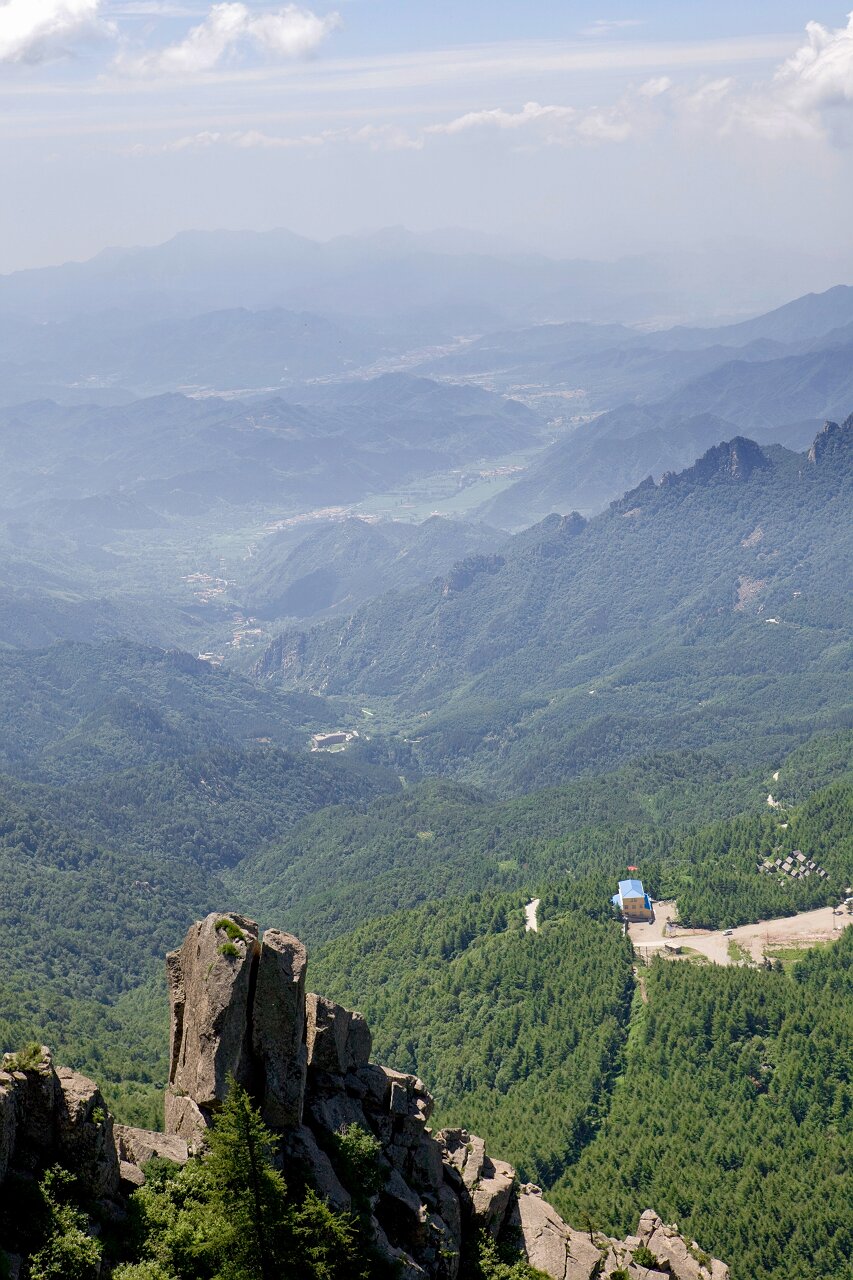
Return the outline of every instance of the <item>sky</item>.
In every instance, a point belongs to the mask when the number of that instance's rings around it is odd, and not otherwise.
[[[288,228],[321,239],[397,224],[419,232],[449,226],[468,228],[490,242],[571,257],[617,258],[637,253],[754,245],[766,251],[829,263],[828,275],[853,271],[853,16],[841,5],[785,0],[612,0],[429,0],[317,0],[311,5],[203,0],[0,0],[0,271],[89,257],[108,246],[157,243],[187,228]]]

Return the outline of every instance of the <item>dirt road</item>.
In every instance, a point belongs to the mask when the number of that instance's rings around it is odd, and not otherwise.
[[[659,901],[655,906],[656,920],[650,924],[630,924],[629,935],[636,950],[640,952],[664,949],[666,941],[674,941],[693,952],[698,952],[717,964],[725,965],[738,962],[729,955],[730,943],[735,943],[759,963],[767,950],[808,946],[837,937],[841,930],[853,924],[853,915],[836,916],[831,906],[793,916],[737,927],[729,935],[722,931],[692,930],[669,925],[676,913],[676,903]]]
[[[526,931],[538,932],[538,909],[541,900],[536,898],[525,906],[525,911]]]

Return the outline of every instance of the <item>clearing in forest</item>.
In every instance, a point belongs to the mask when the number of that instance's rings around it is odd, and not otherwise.
[[[720,965],[744,962],[746,956],[758,964],[768,955],[772,958],[777,951],[793,948],[804,950],[818,943],[830,941],[853,923],[853,915],[837,915],[833,907],[825,907],[791,916],[741,926],[730,931],[687,929],[673,924],[676,914],[676,902],[655,902],[655,921],[629,925],[628,932],[636,951],[643,956],[665,949],[667,943],[687,944],[682,953],[689,959],[691,953],[697,953]]]

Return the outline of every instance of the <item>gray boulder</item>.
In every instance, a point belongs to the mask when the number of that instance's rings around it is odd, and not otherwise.
[[[356,1071],[368,1065],[372,1051],[372,1036],[368,1023],[362,1014],[358,1012],[351,1012],[347,1033],[345,1052],[347,1067],[348,1071]]]
[[[529,1263],[555,1280],[591,1280],[599,1274],[603,1254],[610,1242],[595,1236],[596,1244],[587,1234],[573,1230],[544,1199],[539,1187],[530,1184],[521,1187],[510,1215],[510,1224],[522,1240]]]
[[[120,1160],[133,1164],[141,1169],[153,1158],[165,1158],[182,1165],[186,1163],[189,1157],[188,1143],[179,1137],[117,1124],[113,1126],[117,1152]]]
[[[286,1133],[283,1137],[280,1152],[280,1161],[285,1171],[295,1166],[303,1179],[311,1185],[334,1209],[345,1212],[351,1209],[351,1196],[339,1179],[328,1156],[319,1147],[311,1129],[303,1125]]]
[[[638,1243],[644,1245],[658,1258],[662,1265],[661,1269],[679,1280],[729,1280],[729,1269],[724,1263],[703,1253],[695,1241],[688,1243],[678,1230],[677,1226],[664,1224],[654,1210],[648,1209],[640,1217],[637,1235]]]
[[[505,1219],[513,1191],[515,1179],[515,1170],[504,1161],[490,1159],[487,1155],[484,1161],[479,1180],[471,1193],[474,1221],[483,1227],[495,1238],[499,1235]]]
[[[56,1115],[59,1098],[59,1088],[50,1050],[42,1045],[40,1059],[32,1065],[27,1064],[23,1070],[18,1067],[19,1055],[4,1055],[4,1075],[11,1075],[8,1089],[14,1099],[15,1116],[12,1125],[16,1167],[25,1170],[35,1170],[43,1164],[56,1145]]]

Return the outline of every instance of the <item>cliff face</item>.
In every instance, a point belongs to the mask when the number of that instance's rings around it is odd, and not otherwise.
[[[126,1195],[145,1182],[144,1166],[155,1155],[182,1163],[204,1150],[206,1133],[227,1095],[231,1076],[250,1092],[268,1125],[279,1134],[279,1161],[285,1176],[306,1181],[337,1210],[348,1211],[363,1188],[347,1185],[346,1165],[340,1161],[339,1135],[353,1125],[373,1135],[380,1145],[381,1189],[370,1198],[370,1229],[377,1252],[396,1263],[401,1280],[457,1280],[466,1241],[481,1230],[516,1244],[532,1265],[556,1280],[588,1280],[617,1273],[642,1280],[728,1280],[728,1267],[704,1254],[648,1209],[641,1217],[637,1235],[619,1242],[596,1232],[579,1232],[563,1221],[534,1185],[520,1186],[513,1167],[487,1154],[483,1141],[462,1128],[433,1132],[429,1125],[434,1102],[420,1079],[370,1062],[372,1037],[363,1017],[305,989],[308,956],[299,939],[273,929],[260,936],[256,922],[234,914],[211,915],[191,927],[181,948],[167,957],[171,1010],[171,1046],[165,1135],[114,1125],[95,1084],[73,1072],[54,1068],[48,1052],[24,1062],[7,1057],[0,1072],[0,1185],[9,1172],[30,1176],[58,1161],[76,1173],[85,1191],[120,1222]]]
[[[259,938],[256,922],[234,915],[212,915],[191,927],[181,949],[167,957],[172,1009],[170,1078],[166,1100],[166,1131],[194,1148],[202,1146],[206,1129],[226,1095],[230,1075],[251,1091],[266,1121],[281,1134],[281,1164],[311,1182],[337,1209],[350,1208],[352,1191],[335,1162],[335,1136],[353,1124],[373,1134],[381,1144],[384,1185],[372,1203],[372,1230],[377,1247],[400,1264],[401,1276],[456,1280],[466,1236],[483,1228],[495,1236],[515,1239],[532,1264],[557,1280],[585,1280],[623,1268],[631,1277],[669,1275],[672,1280],[727,1280],[728,1268],[704,1255],[649,1210],[641,1217],[638,1235],[622,1242],[572,1229],[546,1202],[537,1186],[520,1186],[513,1167],[487,1153],[482,1140],[462,1129],[434,1131],[428,1126],[434,1103],[422,1080],[370,1062],[372,1037],[363,1017],[305,989],[306,951],[296,938],[272,929]],[[659,1260],[660,1271],[634,1264],[631,1253],[643,1244]]]

